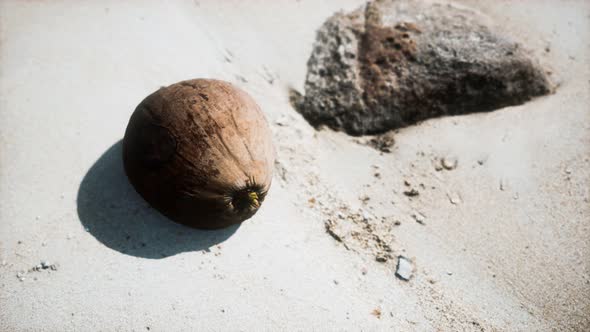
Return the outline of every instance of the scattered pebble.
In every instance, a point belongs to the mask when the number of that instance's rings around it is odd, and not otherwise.
[[[412,216],[417,223],[424,225],[425,217],[425,216],[420,213],[416,212],[418,213],[414,213]]]
[[[447,197],[448,197],[450,202],[454,205],[458,205],[458,204],[462,203],[462,199],[461,196],[457,193],[447,193]]]
[[[366,195],[361,195],[360,197],[359,195],[359,200],[363,203],[367,203],[370,199],[370,197]]]
[[[364,266],[361,270],[362,275],[366,275],[368,272],[366,268]]]
[[[394,225],[397,226],[401,225],[401,222],[397,220],[395,222],[394,220]]]
[[[388,258],[388,257],[381,254],[378,254],[375,258],[375,259],[377,262],[381,262],[382,263],[387,262]]]
[[[502,179],[501,181],[500,179],[499,189],[502,191],[506,191],[508,189],[508,185],[507,181]]]
[[[445,157],[441,159],[441,165],[447,170],[451,170],[455,169],[458,165],[458,159],[454,157]]]
[[[412,261],[409,259],[405,257],[400,255],[398,258],[395,275],[400,279],[405,281],[409,281],[411,279],[413,272],[413,268]]]
[[[371,314],[379,319],[381,318],[381,310],[378,308],[374,309],[371,313]]]
[[[284,115],[275,121],[275,125],[276,124],[280,126],[288,126],[289,122],[289,118],[286,116]]]
[[[367,144],[368,145],[381,152],[388,153],[390,153],[392,148],[395,144],[395,140],[392,133],[388,133],[380,135],[373,137],[375,138],[371,138]]]
[[[49,269],[53,271],[57,271],[57,269],[58,269],[56,264],[51,264],[50,262],[46,261],[41,261],[41,262],[29,270],[32,271],[38,271],[45,270]]]
[[[409,197],[414,197],[419,195],[419,191],[413,188],[409,190],[403,192],[403,194]]]
[[[333,280],[334,284],[337,285],[340,283],[336,280]]]

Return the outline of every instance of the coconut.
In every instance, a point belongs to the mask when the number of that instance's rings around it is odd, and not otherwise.
[[[177,83],[160,89],[147,97],[137,106],[129,121],[123,142],[123,158],[125,171],[131,183],[139,194],[152,206],[173,221],[196,228],[213,229],[240,223],[254,215],[260,207],[266,196],[271,184],[274,161],[274,150],[272,146],[270,129],[261,109],[247,93],[231,84],[220,80],[195,79]]]

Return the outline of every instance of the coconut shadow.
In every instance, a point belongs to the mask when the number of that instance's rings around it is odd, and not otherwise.
[[[129,182],[124,172],[122,158],[122,141],[120,140],[108,149],[94,164],[85,175],[80,185],[77,196],[77,212],[82,225],[98,240],[106,246],[121,253],[144,258],[157,259],[168,257],[183,252],[205,250],[229,238],[240,227],[237,225],[218,230],[198,230],[174,223],[149,206],[136,192]]]

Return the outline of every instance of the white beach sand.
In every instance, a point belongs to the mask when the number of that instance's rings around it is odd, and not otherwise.
[[[383,154],[341,133],[313,129],[288,103],[288,88],[302,89],[316,28],[338,9],[353,10],[364,1],[87,1],[1,1],[0,7],[0,331],[481,331],[590,331],[590,3],[586,1],[460,1],[489,15],[506,34],[524,43],[560,84],[555,94],[490,113],[435,119],[398,131],[392,153]],[[196,77],[220,78],[237,84],[256,98],[272,125],[280,168],[261,211],[239,228],[204,233],[175,225],[148,208],[126,181],[120,159],[120,142],[132,110],[144,97],[164,85]],[[395,277],[396,261],[377,262],[370,250],[350,250],[326,233],[324,223],[337,204],[360,208],[390,223],[401,222],[389,231],[394,255],[404,255],[414,262],[413,278],[407,283]],[[455,156],[459,167],[450,171],[434,171],[433,158]],[[412,200],[403,195],[404,181],[425,186]],[[55,269],[29,270],[43,260],[55,265]],[[424,225],[413,221],[415,212],[424,215]],[[380,179],[375,177],[375,165],[379,166]]]

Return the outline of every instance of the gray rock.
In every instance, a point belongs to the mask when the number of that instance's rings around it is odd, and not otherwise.
[[[350,13],[338,13],[327,20],[319,30],[308,65],[304,96],[293,99],[295,106],[313,126],[326,125],[337,130],[343,130],[352,135],[375,134],[412,124],[431,117],[489,111],[511,105],[520,104],[534,97],[549,93],[552,87],[542,68],[530,58],[520,45],[496,33],[487,25],[481,24],[488,19],[465,7],[414,0],[386,0],[372,2]]]
[[[412,261],[409,259],[405,257],[400,255],[399,257],[398,255],[398,260],[395,275],[400,279],[405,281],[409,281],[411,279],[413,272],[413,268]]]

